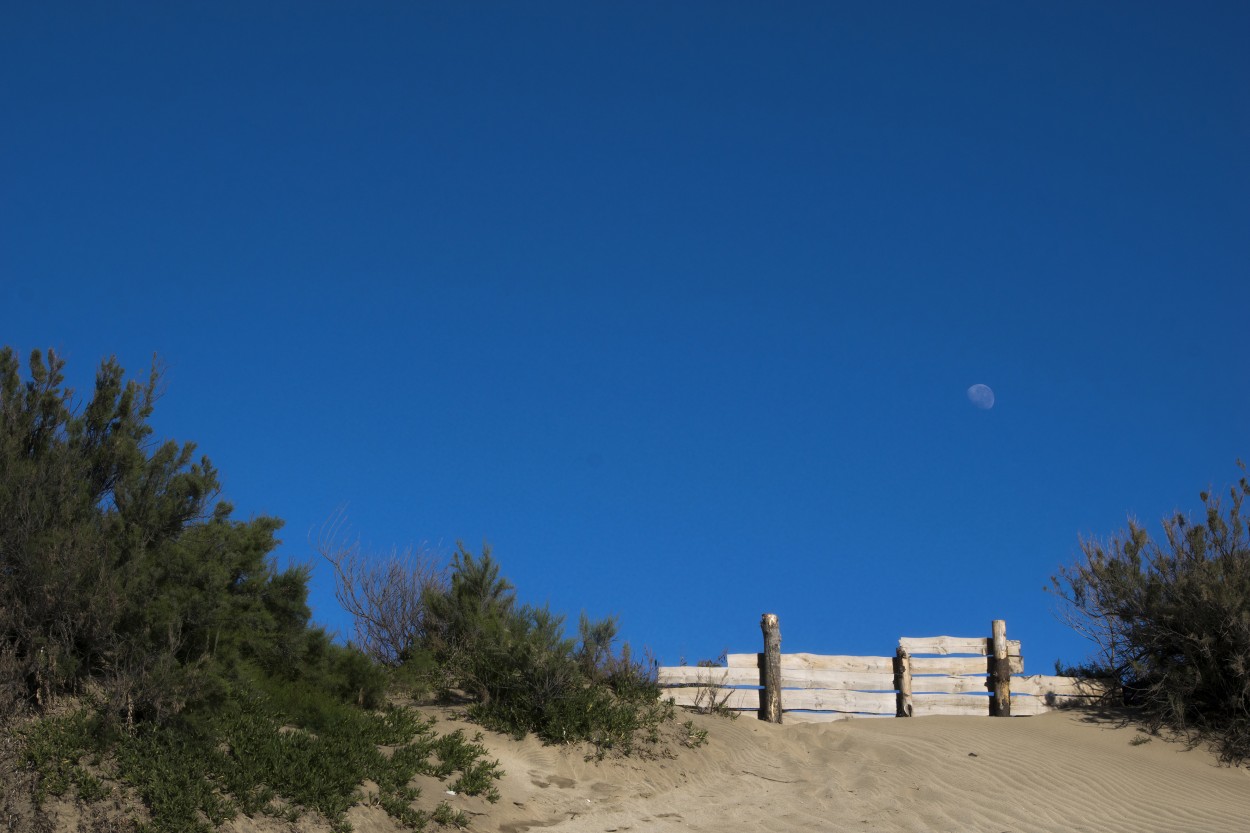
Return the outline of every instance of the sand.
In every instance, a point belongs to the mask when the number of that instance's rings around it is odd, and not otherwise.
[[[472,815],[474,830],[510,833],[540,829],[554,833],[614,833],[618,831],[931,831],[1152,833],[1214,833],[1250,830],[1250,769],[1221,766],[1211,752],[1158,738],[1134,744],[1144,733],[1105,716],[1065,712],[1011,719],[953,717],[859,720],[822,724],[772,725],[755,720],[692,716],[708,733],[708,745],[698,750],[681,750],[674,760],[592,762],[575,750],[489,736],[486,743],[507,772],[498,805],[453,795],[446,798]],[[383,818],[353,818],[361,833],[390,829]]]
[[[1221,766],[1208,750],[1149,736],[1113,717],[1077,712],[1057,713],[1004,719],[968,717],[854,720],[821,724],[770,725],[753,719],[681,715],[708,733],[705,747],[678,750],[675,759],[587,761],[585,748],[545,746],[532,737],[519,741],[485,732],[483,742],[505,771],[499,802],[446,793],[446,784],[422,778],[422,807],[443,799],[470,816],[472,831],[510,833],[616,833],[620,831],[679,831],[801,833],[816,831],[1011,833],[1228,833],[1250,831],[1250,768]],[[26,807],[7,799],[0,802],[0,829],[97,831],[111,829],[109,818],[122,818],[121,811],[56,799],[37,825]],[[224,828],[235,833],[283,833],[330,830],[329,825],[307,814],[295,825],[264,816],[236,818]],[[366,803],[350,809],[347,817],[358,833],[399,833],[401,829],[381,808]],[[449,710],[436,710],[442,732],[462,727],[472,736],[478,728],[455,720]]]

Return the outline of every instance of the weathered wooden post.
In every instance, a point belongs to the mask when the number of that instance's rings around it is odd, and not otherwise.
[[[897,649],[894,661],[894,683],[896,690],[896,717],[909,717],[913,716],[912,684],[910,655],[901,644]]]
[[[761,670],[763,689],[763,699],[760,717],[764,721],[781,724],[782,720],[781,693],[780,648],[781,641],[778,615],[767,613],[762,616],[761,625],[764,641],[764,652]]]
[[[992,620],[992,637],[993,659],[990,676],[992,683],[990,710],[991,716],[1011,716],[1011,664],[1004,620]]]

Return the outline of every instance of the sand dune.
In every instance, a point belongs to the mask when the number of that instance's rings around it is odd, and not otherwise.
[[[617,831],[931,831],[1151,833],[1214,833],[1250,830],[1250,770],[1220,766],[1210,752],[1160,740],[1134,744],[1141,733],[1116,721],[1079,713],[1055,713],[1034,717],[1008,719],[936,717],[775,726],[754,720],[692,716],[697,725],[709,731],[709,745],[668,760],[587,762],[577,750],[489,736],[486,743],[507,772],[499,804],[452,795],[448,800],[472,814],[475,830],[509,833],[538,829],[559,833],[613,833]],[[358,831],[380,830],[384,821],[353,810]]]

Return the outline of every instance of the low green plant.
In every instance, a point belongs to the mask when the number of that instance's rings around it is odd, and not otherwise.
[[[695,727],[692,719],[682,723],[681,726],[683,733],[681,740],[682,745],[691,748],[697,748],[706,744],[708,737],[708,730]]]
[[[116,760],[116,777],[130,785],[150,811],[150,833],[210,830],[240,812],[297,818],[301,811],[314,811],[338,829],[344,829],[346,810],[361,799],[357,787],[367,779],[379,784],[379,804],[400,822],[416,830],[448,813],[413,809],[420,792],[407,785],[418,773],[449,781],[457,792],[498,800],[495,783],[502,775],[497,762],[487,759],[484,747],[465,738],[461,730],[439,737],[432,721],[408,709],[391,707],[381,711],[366,711],[307,684],[253,678],[251,687],[237,691],[210,713],[191,712],[175,724],[142,724],[128,731],[85,709],[66,717],[37,722],[24,739],[27,759],[40,773],[42,794],[62,794],[73,785],[85,801],[104,794],[105,785],[79,763],[88,756],[108,754]],[[381,754],[379,744],[395,747],[391,756]]]
[[[438,824],[446,826],[453,826],[462,829],[468,827],[469,822],[468,818],[464,812],[455,810],[445,802],[440,802],[431,815],[430,818]]]
[[[237,814],[237,804],[219,793],[212,780],[212,761],[215,751],[205,737],[196,734],[180,732],[171,727],[147,724],[141,727],[133,734],[122,734],[117,737],[115,747],[120,777],[133,787],[150,812],[151,820],[146,829],[152,833],[173,833],[177,831],[208,831]]]
[[[99,792],[98,781],[84,766],[81,760],[100,748],[97,736],[100,730],[99,723],[88,709],[81,709],[61,718],[36,722],[22,732],[25,761],[40,771],[41,777],[37,786],[36,799],[41,801],[49,795],[62,796],[72,787],[89,794],[83,800],[90,800],[89,795]]]

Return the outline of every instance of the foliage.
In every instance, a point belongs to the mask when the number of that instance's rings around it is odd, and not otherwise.
[[[1082,560],[1061,570],[1052,580],[1054,592],[1064,601],[1067,621],[1097,644],[1097,654],[1089,664],[1110,673],[1119,684],[1126,702],[1139,707],[1152,730],[1164,726],[1214,738],[1225,761],[1250,758],[1250,541],[1242,509],[1250,484],[1244,477],[1230,490],[1227,510],[1218,497],[1202,492],[1205,519],[1196,525],[1180,513],[1163,522],[1164,540],[1158,543],[1137,523],[1106,542],[1082,541]]]
[[[516,655],[524,651],[567,650],[567,646],[558,645],[558,624],[548,614],[517,606],[513,587],[500,573],[499,565],[491,557],[487,548],[479,560],[459,544],[452,560],[450,584],[446,589],[430,588],[425,597],[425,644],[448,683],[467,688],[485,705],[511,675],[510,664],[529,662]]]
[[[487,727],[519,736],[532,732],[550,742],[591,742],[600,754],[636,752],[641,741],[658,742],[658,725],[671,718],[671,711],[658,701],[659,690],[651,670],[633,659],[627,644],[618,656],[611,648],[616,638],[615,618],[593,621],[582,615],[577,642],[563,636],[563,619],[546,608],[518,604],[512,584],[500,575],[500,568],[487,549],[477,558],[460,544],[452,560],[450,582],[446,589],[430,588],[425,603],[426,648],[444,675],[444,688],[460,688],[476,696],[468,714]]]
[[[1066,663],[1061,659],[1056,659],[1054,666],[1054,676],[1071,677],[1086,680],[1103,680],[1110,681],[1114,687],[1116,683],[1116,673],[1113,669],[1093,661],[1088,661],[1074,665]]]
[[[230,504],[218,501],[218,472],[187,443],[155,442],[149,424],[160,376],[155,366],[144,382],[127,381],[115,359],[101,363],[90,400],[81,408],[64,384],[63,361],[52,352],[31,354],[27,381],[11,349],[0,350],[0,710],[43,713],[22,734],[22,756],[39,776],[38,791],[97,801],[119,784],[147,806],[151,831],[206,830],[241,812],[269,813],[293,820],[302,812],[315,811],[340,830],[364,780],[379,784],[378,803],[407,827],[468,822],[446,802],[421,810],[411,780],[418,773],[447,781],[456,792],[497,799],[498,765],[460,731],[441,737],[411,711],[384,706],[388,683],[475,694],[471,715],[487,726],[515,734],[533,732],[550,742],[589,741],[600,755],[658,749],[674,706],[659,700],[652,667],[633,658],[627,645],[615,653],[616,621],[581,618],[578,641],[564,636],[562,619],[544,607],[522,606],[487,550],[479,559],[459,546],[447,577],[423,556],[395,556],[378,564],[351,547],[322,551],[336,571],[340,599],[357,620],[360,647],[338,645],[309,619],[307,565],[278,570],[272,559],[282,521],[267,517],[235,522]],[[81,707],[69,713],[51,708],[68,694]],[[689,726],[681,742],[696,746],[703,739]]]
[[[62,359],[33,352],[26,382],[11,349],[0,350],[0,715],[26,709],[45,714],[22,734],[23,757],[40,774],[35,797],[72,790],[84,801],[103,798],[113,782],[126,785],[150,810],[152,831],[203,830],[241,811],[294,815],[311,808],[339,825],[366,777],[380,784],[380,801],[417,829],[432,819],[464,820],[445,804],[431,812],[415,810],[408,782],[417,773],[455,779],[462,793],[493,795],[499,768],[460,734],[438,739],[428,723],[403,710],[376,711],[385,699],[389,671],[355,648],[338,645],[309,621],[307,566],[278,570],[271,560],[281,522],[273,517],[234,522],[229,504],[217,502],[218,476],[206,457],[195,461],[192,444],[155,443],[149,423],[160,377],[155,367],[144,383],[129,381],[112,358],[100,365],[91,399],[80,409],[64,383]],[[64,695],[73,695],[82,708],[58,717],[52,707]],[[394,756],[382,756],[378,744],[397,747]]]
[[[684,736],[681,743],[689,748],[697,748],[707,744],[708,730],[696,727],[691,719],[682,723],[681,727],[684,731]]]
[[[145,724],[130,732],[111,729],[87,710],[34,724],[27,734],[26,759],[41,772],[44,792],[62,795],[73,785],[84,799],[97,780],[81,763],[84,759],[113,754],[112,775],[133,786],[151,811],[151,831],[208,830],[241,812],[298,817],[302,809],[314,811],[344,830],[343,813],[361,799],[357,787],[368,778],[379,784],[379,803],[395,818],[415,829],[422,829],[431,819],[454,817],[450,807],[424,811],[412,807],[420,793],[407,785],[418,774],[449,780],[456,791],[498,800],[494,782],[502,776],[497,763],[486,759],[483,747],[466,739],[460,731],[439,737],[431,719],[423,719],[408,709],[390,708],[382,712],[367,712],[305,685],[271,682],[259,687],[271,693],[236,693],[212,713],[197,715],[190,710],[166,725]],[[395,748],[388,757],[378,750],[382,743]]]
[[[59,694],[84,692],[92,682],[106,692],[112,712],[128,720],[167,719],[195,701],[221,697],[234,668],[245,659],[274,669],[298,666],[309,651],[325,655],[324,638],[308,627],[307,568],[276,569],[269,560],[282,521],[264,516],[244,523],[230,520],[230,504],[213,502],[218,491],[217,472],[205,456],[195,463],[193,444],[153,443],[148,420],[156,399],[159,374],[154,366],[146,382],[124,381],[122,369],[113,358],[100,365],[92,398],[83,409],[75,409],[72,391],[64,387],[63,359],[35,351],[29,360],[30,380],[23,382],[12,350],[0,350],[0,695],[10,705],[46,706]]]

